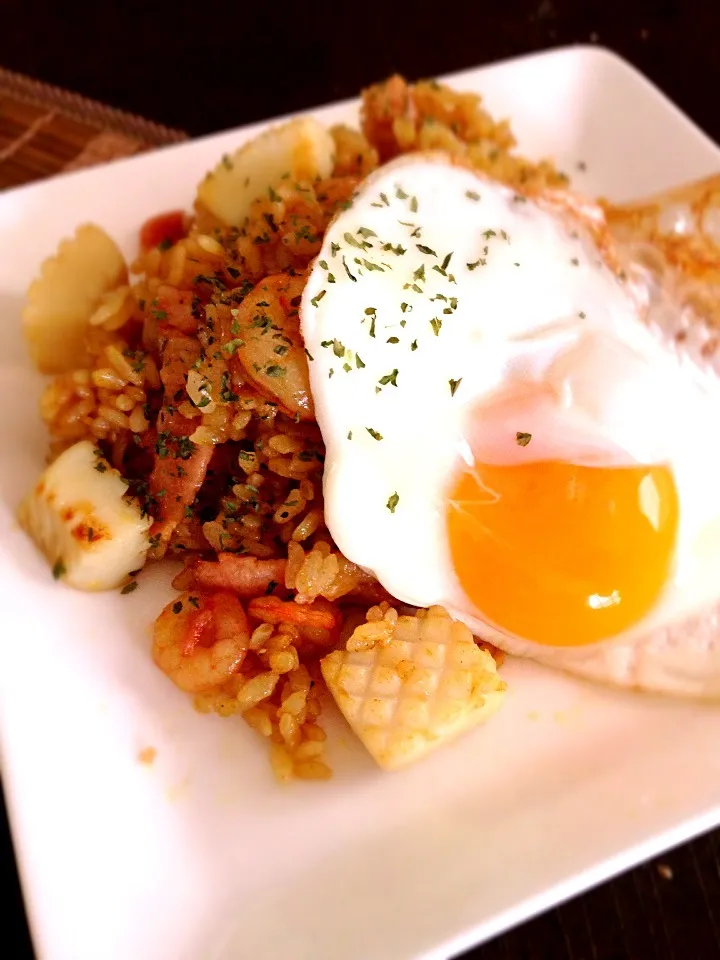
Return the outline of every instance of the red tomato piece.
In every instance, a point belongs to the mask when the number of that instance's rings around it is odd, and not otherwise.
[[[185,215],[183,210],[175,210],[160,214],[146,221],[140,229],[140,244],[142,251],[146,252],[154,247],[161,245],[173,245],[186,235]]]

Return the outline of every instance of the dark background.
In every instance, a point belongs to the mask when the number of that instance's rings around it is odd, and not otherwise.
[[[503,0],[463,2],[459,0],[341,0],[290,4],[283,0],[156,3],[138,0],[58,3],[0,0],[0,64],[197,135],[356,95],[360,87],[396,70],[411,78],[436,75],[562,44],[597,43],[614,49],[642,70],[715,139],[720,141],[720,0]],[[468,955],[466,960],[710,960],[720,957],[720,832],[673,852],[531,922]],[[17,960],[32,956],[3,807],[0,811],[0,878],[4,890],[2,943]]]

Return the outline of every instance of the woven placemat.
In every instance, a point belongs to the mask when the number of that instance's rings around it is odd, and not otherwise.
[[[62,172],[88,167],[111,160],[129,156],[157,146],[187,140],[187,134],[104,105],[67,91],[0,68],[0,189],[17,186]]]

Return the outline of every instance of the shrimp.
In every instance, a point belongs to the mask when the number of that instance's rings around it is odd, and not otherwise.
[[[250,632],[246,615],[241,603],[233,594],[223,591],[214,593],[198,594],[185,593],[165,607],[154,625],[152,653],[156,665],[181,689],[190,693],[208,693],[219,688],[240,669],[250,642]]]
[[[340,613],[329,601],[319,598],[307,604],[299,604],[292,601],[284,601],[274,596],[262,596],[251,600],[248,606],[248,612],[252,618],[271,624],[289,623],[301,628],[309,628],[315,630],[335,631],[339,627],[342,619]]]
[[[263,395],[278,402],[283,412],[302,420],[314,420],[314,411],[309,380],[308,364],[299,330],[299,304],[306,277],[297,275],[277,274],[266,278],[256,285],[240,306],[226,343],[232,342],[234,352],[228,361],[231,371],[250,379]]]

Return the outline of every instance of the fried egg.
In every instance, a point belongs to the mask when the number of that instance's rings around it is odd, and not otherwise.
[[[720,457],[714,437],[720,418],[720,387],[714,374],[686,362],[644,320],[641,304],[615,264],[600,224],[567,201],[515,192],[439,155],[412,156],[384,166],[365,181],[350,206],[332,221],[303,293],[301,317],[317,417],[328,450],[323,480],[328,529],[343,554],[374,574],[393,597],[416,606],[443,605],[475,633],[506,651],[617,684],[704,697],[720,697]]]

